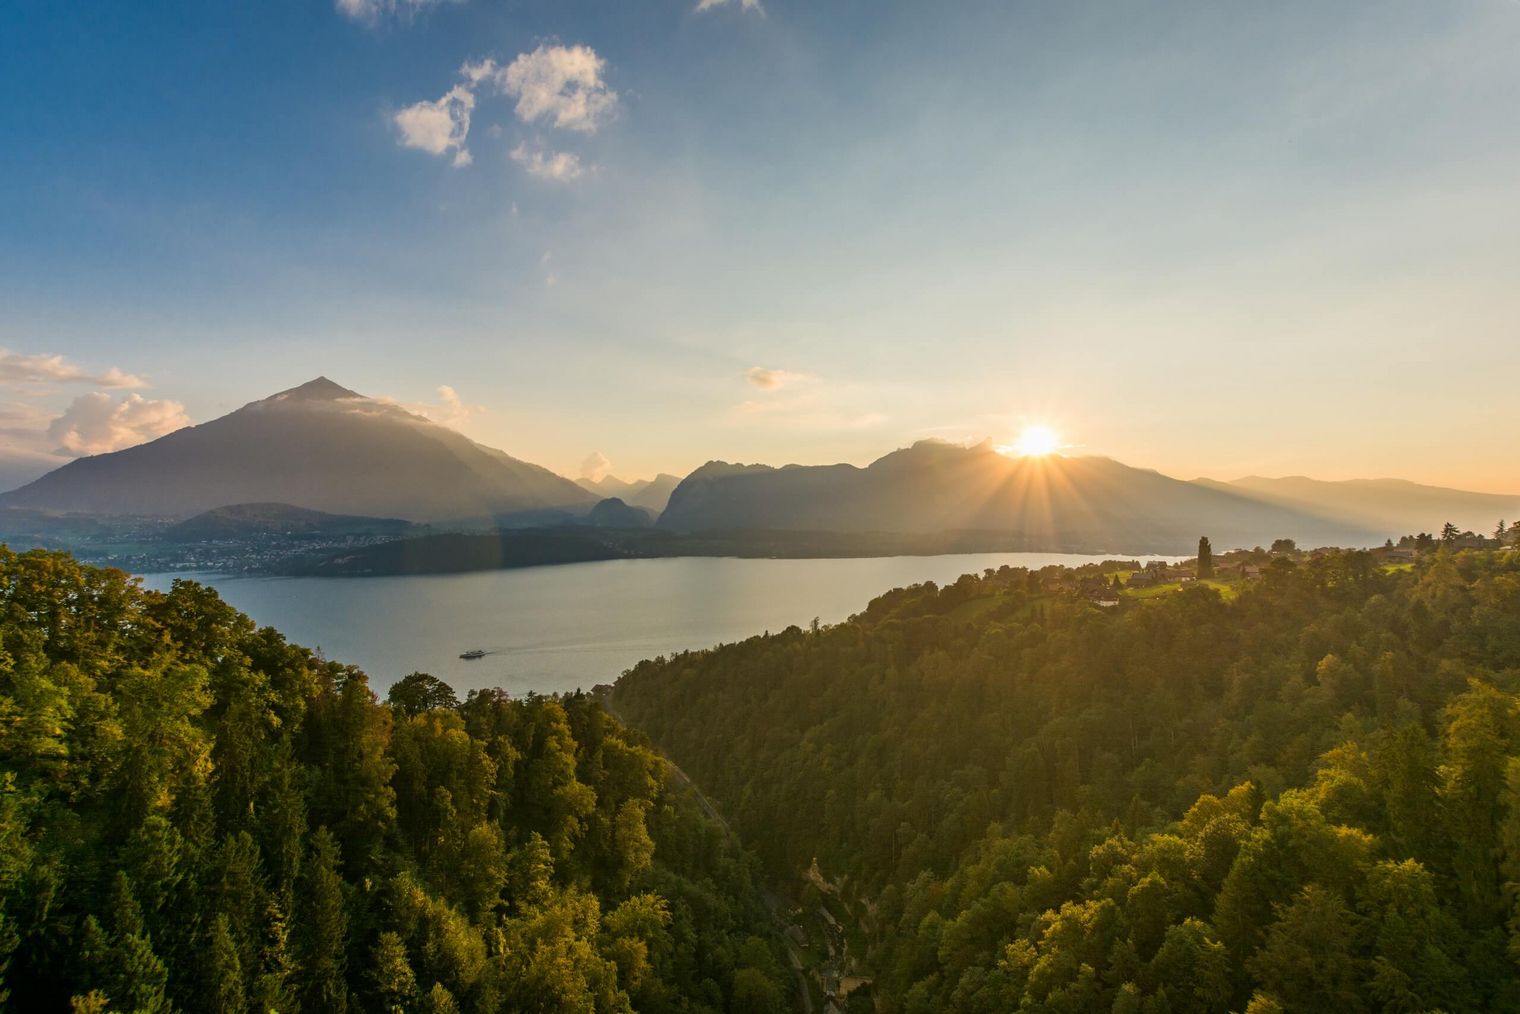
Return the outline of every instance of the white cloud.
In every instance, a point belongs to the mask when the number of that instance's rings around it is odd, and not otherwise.
[[[117,401],[108,392],[98,391],[75,398],[60,417],[58,408],[47,403],[70,384],[120,390],[149,386],[144,378],[115,367],[92,372],[61,355],[30,355],[0,349],[0,384],[13,398],[0,402],[0,488],[9,488],[30,480],[82,453],[96,453],[140,442],[189,423],[179,402],[149,401],[133,393]]]
[[[402,145],[440,156],[452,153],[455,167],[469,166],[474,161],[467,145],[478,93],[483,86],[516,99],[515,112],[524,123],[543,122],[557,128],[592,134],[616,110],[617,96],[601,78],[606,64],[589,46],[541,45],[531,53],[522,53],[504,68],[491,59],[467,62],[459,68],[459,81],[439,99],[419,101],[392,114]],[[589,171],[577,155],[522,143],[511,151],[511,158],[533,176],[559,181],[573,180]],[[358,3],[368,0],[340,0]]]
[[[762,390],[777,390],[801,382],[811,381],[815,379],[811,375],[779,369],[772,369],[756,366],[748,369],[745,374],[750,384]]]
[[[439,408],[433,418],[444,425],[455,427],[461,426],[474,416],[484,411],[483,407],[465,403],[455,389],[449,385],[439,385],[437,389],[439,400]]]
[[[525,169],[531,175],[539,178],[563,182],[567,182],[583,175],[586,171],[578,156],[567,152],[546,151],[540,148],[531,148],[524,144],[520,144],[510,152],[511,158]]]
[[[498,76],[498,87],[517,100],[515,110],[518,117],[525,123],[545,121],[558,128],[592,133],[615,112],[618,97],[601,78],[606,64],[589,46],[540,45],[534,52],[519,54]]]
[[[462,0],[335,0],[335,6],[343,14],[357,21],[373,24],[385,17],[392,16],[404,18],[410,18],[422,10],[444,2],[462,2]]]
[[[494,78],[498,75],[500,70],[498,65],[493,59],[488,58],[475,62],[468,62],[461,66],[459,73],[469,84],[472,88],[488,78]]]
[[[191,424],[181,403],[168,400],[148,400],[133,392],[116,401],[105,392],[92,392],[75,398],[68,408],[48,426],[47,435],[58,447],[57,453],[77,456],[104,453],[135,445],[167,434]]]
[[[453,164],[457,167],[469,166],[473,160],[466,145],[475,98],[471,83],[454,86],[437,101],[420,101],[395,113],[392,120],[400,130],[402,145],[438,155],[454,151]]]
[[[733,0],[699,0],[694,12],[700,13],[728,5]],[[738,4],[741,10],[754,12],[763,15],[764,9],[759,0],[738,0]]]
[[[146,387],[147,383],[144,379],[112,367],[100,373],[90,373],[61,355],[28,355],[0,349],[0,383],[15,384],[41,384],[82,383],[106,388],[125,389]]]
[[[486,407],[466,402],[451,385],[439,385],[436,389],[438,401],[434,402],[400,402],[384,397],[373,399],[387,405],[393,405],[413,414],[421,416],[432,422],[457,430],[461,429],[473,419],[489,412]]]
[[[610,459],[600,451],[593,451],[580,465],[580,478],[594,482],[598,482],[609,474],[612,466]]]

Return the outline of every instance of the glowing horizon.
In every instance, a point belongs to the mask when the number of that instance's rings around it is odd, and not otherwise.
[[[1520,139],[1507,104],[1471,99],[1520,92],[1520,5],[1486,0],[1376,8],[1363,4],[1259,5],[1245,18],[1174,0],[1091,13],[1080,5],[821,5],[804,3],[628,5],[312,2],[270,18],[261,4],[203,5],[185,32],[178,7],[82,2],[20,5],[0,35],[0,87],[18,97],[0,115],[0,253],[0,486],[222,414],[322,373],[371,396],[421,408],[483,443],[573,477],[588,459],[615,476],[683,475],[711,458],[781,464],[864,463],[925,437],[1016,443],[1024,422],[1041,420],[1090,452],[1182,478],[1305,475],[1326,480],[1391,477],[1462,489],[1515,494],[1520,299]]]
[[[1059,435],[1051,426],[1041,423],[1027,425],[1019,434],[1012,444],[1000,445],[996,448],[999,452],[1011,457],[1045,457],[1059,452],[1064,446]]]

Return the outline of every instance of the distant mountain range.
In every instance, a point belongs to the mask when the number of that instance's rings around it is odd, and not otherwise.
[[[1520,512],[1520,497],[1463,491],[1420,484],[1398,479],[1364,479],[1340,481],[1321,481],[1300,476],[1273,478],[1251,476],[1224,483],[1206,479],[1193,480],[1198,484],[1226,491],[1242,493],[1263,501],[1352,523],[1363,524],[1393,535],[1425,531],[1436,533],[1447,520],[1463,529],[1490,534],[1500,519],[1514,521]]]
[[[545,468],[519,460],[387,402],[364,397],[322,377],[210,421],[122,451],[78,459],[0,498],[0,506],[95,514],[182,518],[226,505],[277,502],[330,513],[424,521],[489,519],[524,511],[567,510],[584,514],[599,498]]]
[[[1499,519],[1518,520],[1520,497],[1465,492],[1388,479],[1326,482],[1299,477],[1184,481],[1101,457],[1009,457],[986,442],[970,447],[927,440],[893,452],[868,465],[772,466],[710,462],[683,479],[667,474],[631,483],[611,476],[577,483],[478,443],[409,411],[320,378],[215,419],[127,450],[79,459],[0,497],[0,538],[13,530],[21,543],[65,544],[83,530],[73,518],[100,518],[114,525],[131,517],[181,521],[163,536],[170,541],[258,538],[267,533],[406,535],[408,523],[430,523],[436,530],[546,529],[577,524],[607,529],[643,529],[656,514],[659,531],[684,536],[675,542],[642,541],[635,553],[677,551],[699,535],[707,553],[729,546],[803,546],[812,555],[837,543],[843,556],[870,546],[976,546],[1117,553],[1191,553],[1204,534],[1220,549],[1267,544],[1285,536],[1306,545],[1366,545],[1452,523],[1490,533]],[[570,552],[559,544],[544,543],[523,558]]]
[[[658,524],[673,532],[757,529],[852,532],[1019,531],[1048,548],[1106,552],[1189,552],[1205,534],[1220,548],[1263,545],[1284,536],[1308,545],[1366,545],[1415,530],[1434,530],[1458,507],[1518,507],[1520,499],[1414,487],[1439,494],[1410,498],[1397,510],[1351,509],[1354,496],[1325,489],[1323,499],[1214,482],[1186,482],[1101,457],[1007,457],[986,443],[970,447],[925,440],[862,467],[850,465],[772,467],[709,462],[679,484]]]
[[[666,473],[660,473],[654,479],[626,481],[610,475],[598,480],[583,478],[576,481],[578,485],[601,498],[616,498],[631,506],[645,509],[657,515],[663,511],[667,505],[671,494],[681,481],[680,477]]]

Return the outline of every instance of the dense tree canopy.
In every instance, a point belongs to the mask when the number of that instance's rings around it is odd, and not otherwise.
[[[638,665],[613,689],[614,704],[715,797],[776,878],[794,879],[815,859],[857,899],[880,1005],[900,1011],[1463,1011],[1520,1010],[1520,552],[1427,552],[1412,569],[1379,566],[1367,552],[1294,557],[1284,553],[1230,599],[1205,586],[1101,609],[1059,575],[1010,569],[887,593],[849,622],[808,632],[798,629]]]
[[[19,1011],[311,1011],[718,1011],[763,988],[779,998],[789,986],[746,857],[685,792],[668,787],[664,762],[588,697],[510,699],[499,691],[474,692],[461,704],[447,687],[420,673],[398,684],[388,705],[377,702],[362,672],[316,656],[255,625],[200,585],[179,581],[169,593],[146,592],[121,572],[81,567],[62,554],[0,550],[0,1006]]]

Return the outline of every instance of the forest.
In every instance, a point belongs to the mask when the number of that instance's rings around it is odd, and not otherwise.
[[[199,584],[178,581],[168,593],[148,592],[120,571],[80,566],[65,554],[0,550],[0,1008],[17,1011],[129,1012],[560,1011],[772,1011],[788,1007],[794,988],[757,882],[757,866],[668,774],[667,763],[587,695],[512,699],[499,691],[473,692],[462,702],[442,683],[422,673],[400,680],[381,703],[360,671],[288,643],[274,629],[260,629]]]
[[[774,1011],[795,1008],[791,934],[810,906],[845,920],[846,957],[822,993],[848,1011],[1218,1011],[1520,1011],[1520,552],[1444,546],[1397,565],[1365,552],[1267,553],[1258,578],[1100,604],[1094,594],[1126,566],[999,570],[887,592],[851,619],[641,663],[600,693],[514,699],[497,690],[457,695],[426,673],[400,679],[380,701],[361,671],[287,642],[191,581],[150,592],[120,571],[81,566],[62,553],[0,551],[0,998],[11,1011],[135,1012],[206,1011]],[[660,754],[682,766],[738,833],[711,817]]]
[[[1282,553],[1227,596],[1201,582],[1166,595],[1099,606],[1067,572],[1006,569],[888,592],[848,622],[787,631],[639,664],[611,689],[612,704],[701,785],[760,856],[768,876],[819,901],[819,885],[838,892],[855,922],[857,978],[870,983],[843,1000],[850,1011],[1396,1012],[1520,1011],[1520,552],[1431,548],[1409,565],[1383,565],[1369,552]]]

